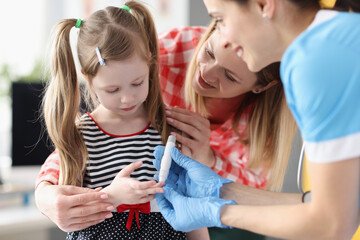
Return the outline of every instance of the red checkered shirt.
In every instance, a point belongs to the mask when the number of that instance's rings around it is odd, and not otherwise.
[[[159,44],[160,50],[159,65],[160,81],[164,102],[171,106],[186,108],[183,91],[187,66],[203,33],[207,29],[200,27],[184,27],[182,28],[177,28],[159,35]],[[247,169],[248,160],[248,148],[239,142],[239,138],[234,132],[232,128],[232,117],[221,126],[211,132],[210,143],[216,158],[216,161],[213,170],[223,177],[240,183],[258,188],[265,188],[268,175],[264,169],[251,170]],[[41,168],[37,181],[37,185],[42,181],[48,181],[54,184],[58,184],[59,174],[59,155],[55,152],[50,155]],[[240,120],[238,131],[243,132],[246,127],[245,115],[243,115]]]

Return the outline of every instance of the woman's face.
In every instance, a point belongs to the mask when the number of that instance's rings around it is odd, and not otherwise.
[[[201,48],[197,57],[197,69],[194,76],[192,84],[196,92],[200,95],[205,97],[220,98],[233,98],[255,89],[255,85],[257,80],[256,75],[248,69],[244,61],[236,55],[236,53],[229,47],[225,47],[225,42],[221,40],[218,30],[215,30]]]
[[[220,34],[224,41],[229,42],[239,57],[240,57],[244,60],[251,71],[256,72],[273,62],[279,61],[272,56],[274,56],[273,52],[276,48],[273,43],[278,40],[271,34],[271,24],[262,17],[263,6],[257,4],[257,1],[249,1],[249,3],[242,5],[233,1],[211,0],[204,0],[208,12],[211,17],[217,20]]]

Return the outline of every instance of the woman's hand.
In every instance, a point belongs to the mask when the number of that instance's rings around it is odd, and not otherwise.
[[[52,221],[62,230],[65,232],[77,231],[91,226],[103,221],[108,218],[112,217],[111,211],[114,210],[114,206],[106,202],[108,197],[106,193],[99,192],[101,189],[92,190],[92,189],[66,185],[53,185],[48,182],[41,182],[35,190],[35,196],[36,204],[39,210]]]
[[[155,180],[142,182],[133,179],[129,176],[133,171],[141,166],[143,162],[139,161],[127,166],[119,172],[110,185],[101,191],[107,193],[109,197],[108,201],[112,203],[115,207],[122,204],[138,204],[145,203],[155,198],[155,193],[163,193],[164,191],[162,187],[163,184],[157,183]]]
[[[171,134],[176,136],[177,141],[182,144],[182,153],[192,158],[205,165],[212,167],[215,163],[215,159],[214,154],[210,146],[210,136],[211,132],[210,125],[210,121],[206,118],[203,117],[198,114],[188,110],[177,108],[173,108],[168,106],[166,107],[167,121],[169,124],[183,132],[183,134],[173,133]]]

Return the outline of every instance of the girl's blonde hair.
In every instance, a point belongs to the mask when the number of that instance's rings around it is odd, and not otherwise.
[[[122,8],[112,7],[97,11],[88,18],[82,21],[78,34],[77,51],[82,73],[87,76],[90,84],[92,79],[96,74],[100,66],[95,50],[96,46],[100,49],[102,58],[106,61],[119,60],[124,60],[136,54],[143,58],[149,65],[149,88],[148,99],[144,102],[151,124],[161,134],[163,143],[169,134],[169,130],[166,124],[164,105],[162,99],[159,81],[158,64],[158,45],[157,34],[151,14],[142,4],[130,0],[125,4],[130,8],[130,12]],[[83,181],[83,175],[88,156],[87,149],[77,124],[81,115],[80,110],[80,102],[82,98],[86,100],[91,110],[99,104],[95,96],[85,98],[80,86],[69,39],[70,31],[76,24],[77,19],[65,19],[54,26],[54,37],[52,49],[50,70],[52,75],[47,87],[43,102],[43,112],[46,126],[50,137],[60,156],[60,183],[81,186]]]
[[[273,80],[279,81],[279,83],[263,92],[258,94],[248,92],[234,116],[232,124],[236,134],[239,136],[241,142],[249,147],[249,162],[248,169],[264,166],[270,170],[270,176],[267,188],[271,190],[281,190],[288,160],[290,155],[292,141],[296,128],[296,124],[287,105],[282,85],[280,79],[279,69],[280,63],[273,63],[262,70],[256,73],[257,79],[257,83],[265,86]],[[216,21],[212,21],[202,39],[200,40],[194,55],[189,65],[186,77],[185,86],[185,96],[186,102],[190,107],[203,116],[208,117],[209,115],[205,104],[206,98],[196,93],[192,85],[192,80],[194,77],[197,66],[196,60],[202,46],[216,29]],[[240,118],[244,112],[248,112],[250,109],[250,113],[247,119],[247,126],[246,130],[242,135],[238,130]]]

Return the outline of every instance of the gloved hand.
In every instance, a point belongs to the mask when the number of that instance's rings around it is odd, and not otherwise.
[[[224,183],[229,183],[233,181],[221,177],[210,168],[180,153],[177,148],[173,147],[171,150],[172,163],[171,166],[166,184],[171,181],[176,185],[176,190],[186,196],[199,198],[204,197],[220,197],[220,189]],[[162,146],[155,147],[154,156],[155,156],[154,165],[159,172],[160,169],[160,165],[163,154],[165,148]],[[154,177],[158,180],[157,176]]]
[[[231,200],[225,200],[220,198],[212,197],[197,198],[187,197],[181,194],[174,189],[172,183],[168,186],[164,186],[165,193],[155,195],[157,203],[161,212],[165,219],[175,230],[180,231],[187,232],[205,227],[220,227],[225,228],[226,226],[222,225],[220,218],[220,210],[223,205],[230,204],[237,204]]]

